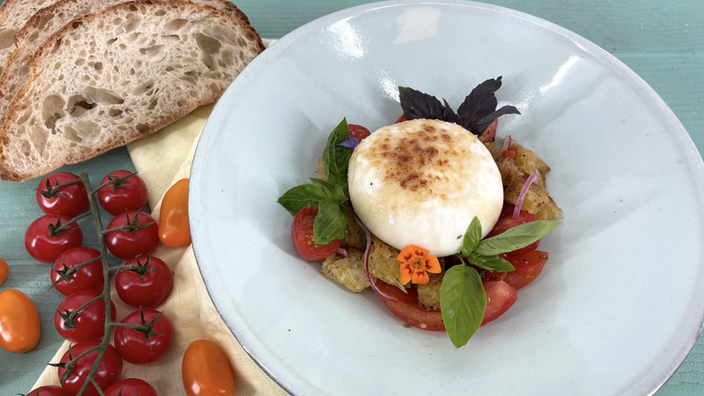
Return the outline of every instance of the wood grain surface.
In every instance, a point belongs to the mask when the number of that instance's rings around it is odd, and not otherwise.
[[[610,52],[641,76],[665,100],[689,132],[700,153],[704,152],[704,0],[490,0],[485,2],[518,10],[550,21],[579,34]],[[22,290],[34,300],[41,314],[42,336],[39,346],[32,352],[17,356],[0,349],[0,395],[12,395],[29,392],[31,386],[62,341],[53,326],[53,312],[63,297],[56,291],[47,291],[49,266],[32,260],[23,247],[23,235],[27,225],[41,214],[34,201],[33,189],[37,187],[37,180],[22,183],[0,182],[0,254],[11,266],[10,276],[0,289],[13,288]],[[253,26],[266,38],[279,38],[307,22],[340,9],[372,2],[359,0],[242,0],[235,3],[248,15]],[[700,340],[673,377],[657,392],[656,396],[684,396],[704,394],[704,339]],[[95,184],[112,169],[134,169],[125,148],[120,148],[90,161],[64,169],[76,173],[89,172]],[[90,244],[93,233],[88,220],[85,225],[86,244]],[[667,263],[663,263],[664,277],[667,273]]]

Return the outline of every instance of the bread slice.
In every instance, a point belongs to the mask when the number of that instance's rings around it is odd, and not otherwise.
[[[149,134],[182,117],[200,105],[217,100],[231,82],[264,47],[257,32],[242,20],[216,8],[177,0],[142,0],[119,4],[74,20],[62,28],[41,45],[29,60],[30,78],[20,88],[9,108],[0,136],[0,177],[5,180],[21,181],[43,175],[65,164],[80,162]]]
[[[40,9],[48,6],[56,2],[56,0],[5,0],[0,7],[0,72],[2,72],[2,67],[5,63],[8,56],[15,47],[14,36],[31,16]]]
[[[0,126],[3,124],[8,106],[14,98],[19,88],[29,77],[29,69],[27,65],[30,57],[41,44],[50,36],[73,19],[84,15],[102,10],[106,8],[127,1],[125,0],[61,0],[36,12],[15,35],[16,46],[8,56],[0,78]],[[247,16],[231,2],[226,0],[187,0],[191,2],[212,6],[227,12],[249,24]]]

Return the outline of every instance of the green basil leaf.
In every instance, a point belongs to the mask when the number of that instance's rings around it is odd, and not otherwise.
[[[325,186],[327,188],[331,191],[333,190],[333,188],[331,184],[327,181],[321,179],[315,178],[310,178],[311,182],[314,184]]]
[[[300,209],[310,205],[317,206],[321,200],[328,198],[333,197],[332,192],[325,185],[319,184],[304,184],[291,188],[279,198],[277,202],[280,204],[293,215],[295,216]]]
[[[475,216],[468,227],[464,237],[461,252],[464,257],[468,257],[475,250],[479,244],[482,236],[482,228],[479,219]]]
[[[327,198],[319,202],[318,211],[314,221],[314,242],[317,244],[326,244],[335,239],[343,239],[347,234],[347,218],[343,213],[339,202],[333,198]]]
[[[484,256],[491,256],[516,250],[527,246],[537,241],[554,229],[560,222],[543,220],[541,221],[535,221],[519,225],[509,229],[503,233],[494,237],[482,240],[475,251],[476,254]]]
[[[348,200],[347,196],[345,194],[343,186],[339,185],[335,185],[335,188],[332,190],[333,196],[340,204],[342,204]]]
[[[347,178],[348,166],[351,155],[350,149],[339,145],[339,143],[349,139],[349,127],[345,118],[339,125],[332,131],[328,139],[327,144],[323,152],[324,170],[329,182],[333,185],[339,185],[344,186],[348,183]]]
[[[441,288],[441,310],[444,323],[449,337],[456,348],[464,346],[480,326],[483,318],[487,300],[481,278],[475,269],[464,265],[456,265],[446,271]]]
[[[514,271],[515,267],[509,262],[501,257],[497,255],[489,256],[484,256],[474,253],[469,256],[469,262],[473,265],[481,268],[487,270],[503,272],[510,271]]]

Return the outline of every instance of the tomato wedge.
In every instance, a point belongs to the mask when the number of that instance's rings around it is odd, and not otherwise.
[[[487,297],[487,304],[486,306],[483,320],[481,324],[482,326],[496,319],[505,313],[517,300],[517,294],[516,289],[500,279],[496,281],[487,281],[483,282],[484,287]]]
[[[515,267],[515,271],[507,272],[486,271],[486,279],[491,280],[501,279],[517,290],[526,286],[536,279],[541,272],[549,257],[547,252],[535,250],[525,252],[517,251],[501,255]]]
[[[384,293],[395,298],[398,302],[389,301],[382,298],[382,301],[392,314],[410,325],[424,330],[439,331],[446,331],[442,318],[441,311],[429,311],[419,305],[417,291],[415,287],[405,289],[409,293],[405,293],[397,287],[386,283],[380,280],[376,280],[376,286]]]
[[[314,243],[314,233],[313,228],[315,217],[318,211],[318,206],[307,206],[298,211],[294,219],[291,230],[294,247],[301,258],[311,261],[322,260],[334,253],[340,247],[341,241],[340,239],[333,240],[329,243],[324,245]]]

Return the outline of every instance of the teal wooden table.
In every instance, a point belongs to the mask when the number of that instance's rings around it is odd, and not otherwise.
[[[583,36],[610,52],[641,76],[669,105],[690,134],[700,152],[704,154],[704,0],[508,0],[489,0],[485,2],[525,12],[555,23]],[[32,195],[38,181],[34,180],[19,184],[0,181],[0,254],[10,265],[10,276],[0,289],[15,288],[23,291],[33,299],[41,314],[42,337],[38,347],[32,352],[19,355],[0,350],[0,395],[12,395],[27,392],[62,342],[53,325],[53,312],[63,297],[56,291],[47,291],[49,266],[32,260],[23,248],[23,233],[30,222],[41,215]],[[361,0],[241,0],[236,3],[249,17],[253,26],[266,38],[279,38],[298,27],[323,15],[345,8],[372,2]],[[674,376],[657,392],[657,396],[704,395],[704,338],[701,338]],[[134,169],[126,149],[120,148],[81,164],[66,167],[67,172],[89,172],[95,184],[112,169]],[[97,244],[97,238],[91,240],[90,222],[85,222],[86,244]]]

